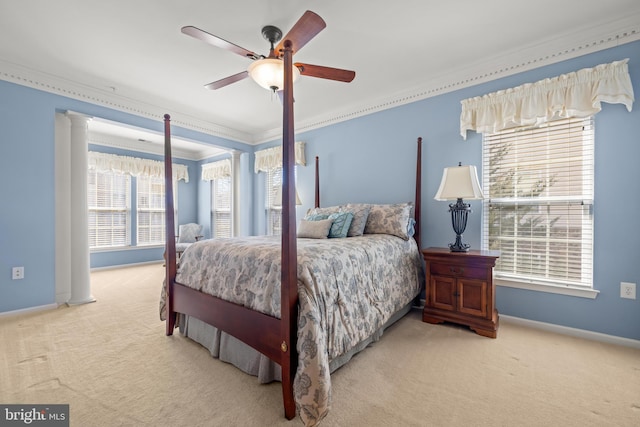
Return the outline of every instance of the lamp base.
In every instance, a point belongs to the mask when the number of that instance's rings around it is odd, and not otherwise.
[[[462,242],[462,234],[466,228],[468,215],[471,211],[470,205],[463,202],[462,198],[458,198],[457,203],[449,205],[451,214],[453,228],[456,235],[455,243],[449,244],[450,252],[468,252],[470,249],[470,245]]]
[[[470,245],[465,243],[462,243],[461,235],[457,235],[456,240],[456,242],[454,243],[449,244],[449,248],[451,252],[468,252],[470,249]]]

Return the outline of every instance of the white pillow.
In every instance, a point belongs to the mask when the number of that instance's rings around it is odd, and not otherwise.
[[[328,219],[312,221],[304,220],[303,218],[300,222],[297,232],[297,237],[302,238],[306,238],[323,239],[327,238],[332,224],[333,224],[333,219]]]

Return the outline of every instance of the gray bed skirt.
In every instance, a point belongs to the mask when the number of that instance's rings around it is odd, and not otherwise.
[[[241,341],[196,318],[181,314],[179,319],[180,333],[207,348],[213,357],[232,364],[243,371],[258,378],[260,383],[268,383],[274,381],[281,381],[281,366]],[[406,315],[411,309],[412,304],[409,303],[395,314],[380,328],[368,338],[362,341],[348,352],[330,361],[329,367],[332,373],[345,364],[356,354],[361,351],[373,342],[378,341],[383,334],[384,330]]]

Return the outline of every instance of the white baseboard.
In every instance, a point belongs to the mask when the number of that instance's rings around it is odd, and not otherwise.
[[[67,303],[65,301],[58,303],[54,303],[40,306],[30,307],[22,309],[4,312],[0,312],[0,318],[14,316],[24,314],[37,312],[54,309],[58,308],[61,304]],[[103,267],[91,269],[91,271],[95,271],[117,269],[136,266],[140,266],[150,264],[162,264],[164,260],[158,260],[154,261],[150,261],[138,263],[124,264],[122,265]],[[56,298],[60,297],[56,294]]]
[[[90,272],[109,270],[125,268],[130,267],[140,266],[154,264],[160,264],[164,263],[164,260],[153,260],[155,261],[150,261],[135,263],[116,265],[101,267],[91,268]]]
[[[16,310],[4,312],[0,312],[0,318],[13,316],[31,313],[43,311],[47,310],[56,309],[60,306],[56,303],[49,304],[40,306],[31,307],[23,309]]]
[[[640,340],[636,340],[585,330],[568,327],[542,322],[515,317],[500,314],[500,321],[502,322],[511,323],[533,328],[540,329],[561,334],[612,344],[625,346],[640,349]]]

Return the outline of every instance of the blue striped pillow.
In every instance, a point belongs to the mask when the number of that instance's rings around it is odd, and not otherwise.
[[[329,238],[343,238],[347,237],[348,231],[354,217],[353,213],[349,212],[343,212],[339,213],[334,213],[329,215],[328,219],[332,219],[333,223],[330,229]]]

